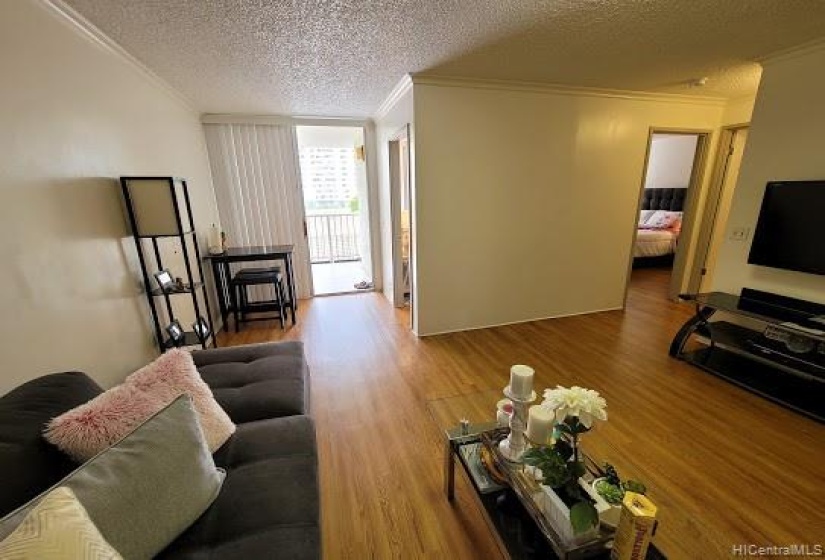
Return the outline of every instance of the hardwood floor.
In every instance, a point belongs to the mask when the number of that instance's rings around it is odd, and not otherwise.
[[[528,323],[420,339],[409,333],[406,313],[394,309],[376,293],[320,298],[302,304],[299,325],[283,333],[272,323],[253,323],[238,334],[221,335],[223,345],[294,339],[304,340],[312,375],[312,401],[318,436],[322,501],[323,545],[326,558],[496,558],[500,556],[463,479],[459,477],[456,503],[447,503],[441,490],[442,436],[426,409],[429,400],[504,387],[511,363],[527,363],[536,369],[538,388],[575,384],[599,390],[608,401],[610,418],[586,436],[586,447],[594,457],[614,463],[620,472],[643,479],[659,509],[661,522],[655,542],[672,559],[730,558],[733,544],[781,545],[822,542],[825,531],[825,427],[667,356],[669,341],[690,312],[690,307],[666,301],[662,270],[635,270],[627,310]]]

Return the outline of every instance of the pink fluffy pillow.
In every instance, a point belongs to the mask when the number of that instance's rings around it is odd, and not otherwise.
[[[127,435],[141,423],[173,401],[180,394],[187,393],[192,397],[206,441],[211,451],[217,450],[235,432],[235,425],[215,400],[209,387],[201,378],[195,367],[191,354],[183,350],[175,349],[164,354],[153,362],[130,375],[123,384],[110,389],[92,400],[53,419],[48,423],[44,435],[47,440],[77,460],[83,462],[109,447]]]
[[[125,383],[160,398],[167,404],[183,393],[187,393],[192,397],[195,409],[199,416],[200,424],[210,450],[214,452],[234,433],[236,427],[226,413],[215,400],[210,388],[202,379],[197,370],[190,352],[179,349],[172,349],[150,364],[128,376]]]
[[[45,432],[45,438],[65,452],[77,461],[84,462],[117,442],[148,418],[164,407],[164,402],[153,396],[126,385],[119,385],[105,392],[88,402],[66,412],[50,421]]]

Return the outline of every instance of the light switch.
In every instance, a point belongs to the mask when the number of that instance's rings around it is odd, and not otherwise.
[[[741,226],[733,229],[730,235],[730,239],[734,241],[745,241],[748,237],[750,232],[750,228],[746,227],[741,227]]]

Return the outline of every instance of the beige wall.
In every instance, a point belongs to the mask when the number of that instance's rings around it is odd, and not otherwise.
[[[391,200],[389,166],[389,142],[404,126],[413,122],[413,90],[411,86],[407,91],[400,96],[379,116],[375,119],[376,137],[377,145],[374,151],[377,156],[380,235],[381,244],[382,288],[385,295],[394,304],[393,287],[394,277],[393,262]]]
[[[743,124],[750,122],[756,98],[753,96],[746,96],[733,99],[728,102],[725,106],[722,117],[722,126],[727,126]]]
[[[622,307],[643,168],[650,127],[714,129],[720,124],[722,105],[674,102],[588,95],[415,84],[417,273],[419,335]]]
[[[803,54],[792,55],[766,64],[753,113],[750,131],[727,225],[724,243],[721,248],[713,285],[716,290],[738,293],[744,286],[778,293],[789,296],[825,303],[825,277],[821,276],[748,265],[747,259],[766,183],[772,180],[800,180],[825,178],[825,159],[822,154],[822,137],[825,131],[825,74],[825,48]],[[749,229],[748,239],[744,241],[730,240],[732,229],[741,227]]]
[[[696,152],[698,137],[692,135],[654,134],[651,140],[650,152],[645,180],[645,188],[688,188],[690,181]]]
[[[0,354],[2,358],[0,394],[26,380],[53,371],[75,369],[87,371],[103,385],[110,385],[156,355],[144,296],[139,291],[135,250],[124,221],[116,178],[121,175],[172,174],[188,178],[199,228],[204,232],[216,215],[202,132],[197,115],[121,58],[82,35],[37,0],[20,0],[0,3],[0,124],[0,194],[0,262],[4,263],[0,273]]]

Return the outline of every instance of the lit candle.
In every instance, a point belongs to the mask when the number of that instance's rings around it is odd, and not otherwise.
[[[540,405],[534,405],[529,408],[526,436],[532,443],[543,445],[547,444],[553,431],[555,420],[555,415],[553,411]]]
[[[512,365],[510,372],[510,390],[513,396],[522,399],[529,399],[533,389],[533,384],[534,370],[528,366],[524,365]]]

